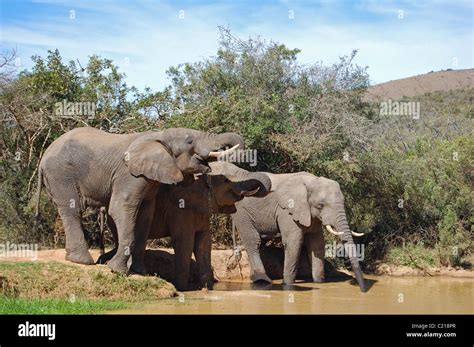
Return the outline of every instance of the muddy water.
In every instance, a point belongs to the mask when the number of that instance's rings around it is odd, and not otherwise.
[[[416,314],[421,313],[429,314],[444,313],[474,313],[474,279],[468,278],[433,277],[406,277],[367,276],[372,288],[366,293],[361,293],[356,285],[350,281],[332,282],[321,284],[300,282],[290,287],[283,286],[276,281],[270,286],[256,286],[248,282],[218,282],[213,291],[202,291],[186,292],[175,298],[142,304],[116,313],[149,314],[294,314],[367,313],[393,314],[400,313]]]

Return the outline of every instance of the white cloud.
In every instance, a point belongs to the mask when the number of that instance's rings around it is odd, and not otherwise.
[[[229,3],[217,5],[189,5],[182,8],[158,2],[123,3],[119,6],[107,1],[61,1],[44,1],[40,3],[58,6],[64,15],[50,18],[34,16],[22,22],[10,20],[7,25],[2,26],[2,46],[17,47],[23,62],[27,62],[32,54],[45,55],[47,49],[58,48],[65,59],[80,59],[85,64],[88,55],[96,54],[113,59],[128,76],[128,83],[141,88],[148,86],[158,89],[164,87],[167,83],[165,72],[169,66],[190,61],[196,61],[215,54],[217,47],[217,25],[228,25],[238,35],[245,38],[252,34],[284,43],[291,48],[303,49],[299,60],[307,65],[321,60],[328,64],[336,62],[339,56],[349,54],[354,48],[359,50],[357,61],[360,65],[368,65],[371,78],[377,83],[435,70],[450,68],[469,68],[473,66],[472,47],[472,32],[459,25],[466,19],[461,12],[451,12],[444,10],[450,4],[441,1],[432,6],[422,0],[402,2],[407,11],[404,19],[397,19],[399,3],[392,2],[384,3],[364,0],[355,8],[368,18],[352,18],[350,13],[344,13],[345,2],[321,2],[314,8],[309,5],[287,1],[283,3],[256,7],[248,5],[244,7]],[[288,9],[294,9],[295,19],[288,19]],[[457,5],[462,12],[471,5],[462,3]],[[69,9],[76,11],[74,21],[69,18]],[[179,18],[179,10],[184,10],[184,19]],[[457,67],[452,64],[455,56],[458,62]]]

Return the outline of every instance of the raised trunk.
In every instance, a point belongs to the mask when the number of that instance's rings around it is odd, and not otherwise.
[[[239,144],[238,150],[244,150],[245,148],[245,143],[243,139],[240,135],[233,133],[223,133],[221,134],[214,135],[216,136],[216,140],[221,146],[222,147],[232,147],[238,144]],[[216,150],[219,149],[218,147]]]
[[[352,269],[355,275],[357,281],[362,292],[366,292],[367,290],[366,284],[361,270],[359,262],[357,258],[355,250],[355,246],[351,232],[347,222],[345,212],[342,208],[337,214],[336,224],[335,227],[338,232],[344,232],[340,236],[342,241],[344,242],[344,246],[346,250],[346,253],[348,253],[351,264]],[[353,247],[352,251],[349,249]]]
[[[245,143],[243,139],[240,135],[233,133],[214,134],[212,133],[204,133],[200,132],[202,133],[195,139],[194,144],[194,151],[197,156],[202,160],[216,161],[216,157],[209,157],[210,152],[218,151],[227,147],[229,148],[233,147],[238,144],[239,145],[238,149],[240,150],[245,148]]]

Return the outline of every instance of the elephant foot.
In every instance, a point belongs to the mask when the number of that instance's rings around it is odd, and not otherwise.
[[[263,273],[255,273],[251,275],[251,281],[257,284],[265,284],[263,283],[271,284],[272,282],[272,281],[268,276],[267,274]]]
[[[199,283],[199,288],[201,289],[205,289],[212,290],[214,286],[214,283],[216,283],[216,281],[212,275],[208,274],[201,276],[198,283]]]
[[[117,249],[114,249],[101,255],[99,257],[96,262],[96,264],[107,264],[115,255],[117,251]]]
[[[132,262],[131,266],[130,267],[130,272],[133,273],[143,275],[147,274],[147,271],[145,266],[143,262]]]
[[[107,263],[107,265],[111,270],[114,273],[129,274],[129,271],[127,265],[127,260],[122,257],[123,258],[117,258],[119,257],[115,256]]]
[[[291,285],[295,283],[295,276],[284,276],[283,283],[285,285]]]
[[[313,282],[316,283],[323,283],[325,282],[325,278],[323,277],[315,277],[317,278],[313,278]]]
[[[213,290],[214,285],[214,281],[213,280],[211,281],[207,281],[203,282],[202,281],[200,285],[201,289],[206,290]]]
[[[89,265],[95,264],[94,263],[94,261],[88,250],[74,251],[66,249],[66,255],[65,259],[72,262],[80,264]]]
[[[189,290],[188,285],[188,281],[186,280],[177,280],[174,282],[175,288],[179,291],[185,291]]]

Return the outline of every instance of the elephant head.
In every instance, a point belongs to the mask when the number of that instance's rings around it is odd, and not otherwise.
[[[149,179],[168,184],[173,184],[183,181],[185,175],[210,172],[208,161],[213,160],[222,154],[220,150],[232,147],[229,151],[244,147],[244,141],[239,135],[231,133],[219,134],[213,134],[185,128],[171,128],[162,131],[145,133],[135,138],[126,150],[124,160],[131,174],[135,176],[144,176]]]
[[[267,175],[262,173],[258,173],[246,172],[245,175],[220,174],[212,172],[203,176],[209,189],[209,209],[214,213],[218,213],[231,214],[236,212],[235,203],[248,196],[263,197],[269,193],[271,189],[271,182]],[[216,162],[210,163],[211,168],[215,167]]]
[[[259,189],[252,195],[255,197],[264,197],[272,191],[272,183],[269,177],[266,173],[260,172],[250,172],[239,167],[231,163],[222,161],[208,163],[212,171],[209,175],[222,175],[226,177],[230,180],[236,182],[241,182],[249,187],[254,187],[255,185]]]
[[[157,196],[157,203],[162,196],[167,195],[169,200],[173,200],[173,205],[182,208],[191,210],[203,214],[216,213],[231,214],[236,212],[235,203],[243,199],[248,196],[263,197],[271,191],[271,182],[267,175],[262,173],[254,173],[248,172],[245,176],[238,176],[211,172],[207,174],[202,174],[191,176],[187,174],[185,182],[175,185],[163,185],[160,192]],[[215,162],[211,162],[209,166],[214,167]]]
[[[345,211],[344,198],[339,185],[337,182],[323,177],[316,177],[307,173],[299,173],[288,177],[281,185],[281,187],[273,187],[279,192],[278,197],[278,201],[281,207],[288,209],[294,220],[303,226],[309,227],[313,219],[317,218],[327,230],[339,236],[344,243],[344,247],[348,250],[349,257],[353,271],[362,292],[367,290],[357,257],[354,251],[355,247],[352,234],[349,227]]]
[[[174,188],[170,187],[173,192],[173,199],[179,200],[184,198],[187,207],[200,213],[218,213],[231,214],[236,212],[235,203],[248,196],[259,197],[265,197],[271,190],[271,183],[270,178],[266,174],[258,172],[249,172],[239,168],[231,163],[221,162],[210,162],[209,166],[213,170],[209,173],[191,176],[187,175],[185,181]],[[169,189],[164,186],[163,189]]]

